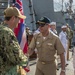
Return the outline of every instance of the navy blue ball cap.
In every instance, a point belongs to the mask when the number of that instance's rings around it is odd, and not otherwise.
[[[42,17],[35,23],[38,24],[43,24],[50,23],[52,21],[47,17]]]

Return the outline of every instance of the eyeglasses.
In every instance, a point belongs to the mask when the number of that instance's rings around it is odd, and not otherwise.
[[[5,20],[9,21],[11,18],[12,17],[4,17]]]
[[[39,24],[40,27],[43,27],[47,24]]]

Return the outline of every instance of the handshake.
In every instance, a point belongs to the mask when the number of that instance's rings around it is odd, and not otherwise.
[[[26,75],[26,72],[22,66],[17,65],[17,73],[21,75]]]

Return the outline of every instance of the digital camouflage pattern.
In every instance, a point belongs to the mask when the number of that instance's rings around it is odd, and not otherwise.
[[[69,44],[69,48],[71,48],[72,41],[73,37],[73,33],[74,34],[72,29],[71,28],[67,28],[67,32],[66,30],[67,34],[68,44]]]
[[[23,54],[22,50],[21,50],[15,35],[14,36],[14,32],[9,28],[5,26],[1,25],[0,26],[0,75],[19,75],[17,72],[17,67],[15,66],[19,65],[22,66],[26,66],[27,61],[27,57]]]

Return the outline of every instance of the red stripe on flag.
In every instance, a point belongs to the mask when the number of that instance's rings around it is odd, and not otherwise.
[[[27,44],[27,38],[25,37],[26,40],[21,39],[21,42],[22,44],[20,44],[21,49],[23,49],[24,54],[26,54],[28,49],[27,48],[28,48],[28,44]],[[20,34],[19,34],[19,31],[20,31],[20,25],[22,25],[24,23],[24,20],[23,19],[20,20],[20,23],[18,24],[18,27],[14,29],[14,32],[17,38]],[[15,0],[16,2],[15,2],[14,7],[17,2],[18,6],[15,7],[19,8],[19,10],[20,10],[21,14],[25,14],[23,13],[22,0]],[[29,65],[28,64],[26,68],[24,68],[26,72],[29,72],[31,70],[29,69]],[[26,36],[26,33],[24,34],[23,35],[25,35]],[[22,44],[24,43],[24,46]],[[21,47],[21,45],[23,46]],[[18,6],[20,6],[18,7]],[[20,7],[20,8],[19,7]],[[25,29],[25,28],[24,28]],[[19,34],[19,35],[18,34]],[[22,35],[22,34],[21,34]],[[19,40],[18,40],[19,41]],[[24,42],[25,42],[25,43]]]
[[[16,0],[17,4],[18,2],[22,7],[22,2],[21,1],[23,0],[19,1],[21,0]]]
[[[18,27],[14,29],[15,36],[17,37],[19,32],[20,26],[20,24],[18,24]]]
[[[24,54],[27,53],[28,43],[26,43],[24,47],[23,52]]]

